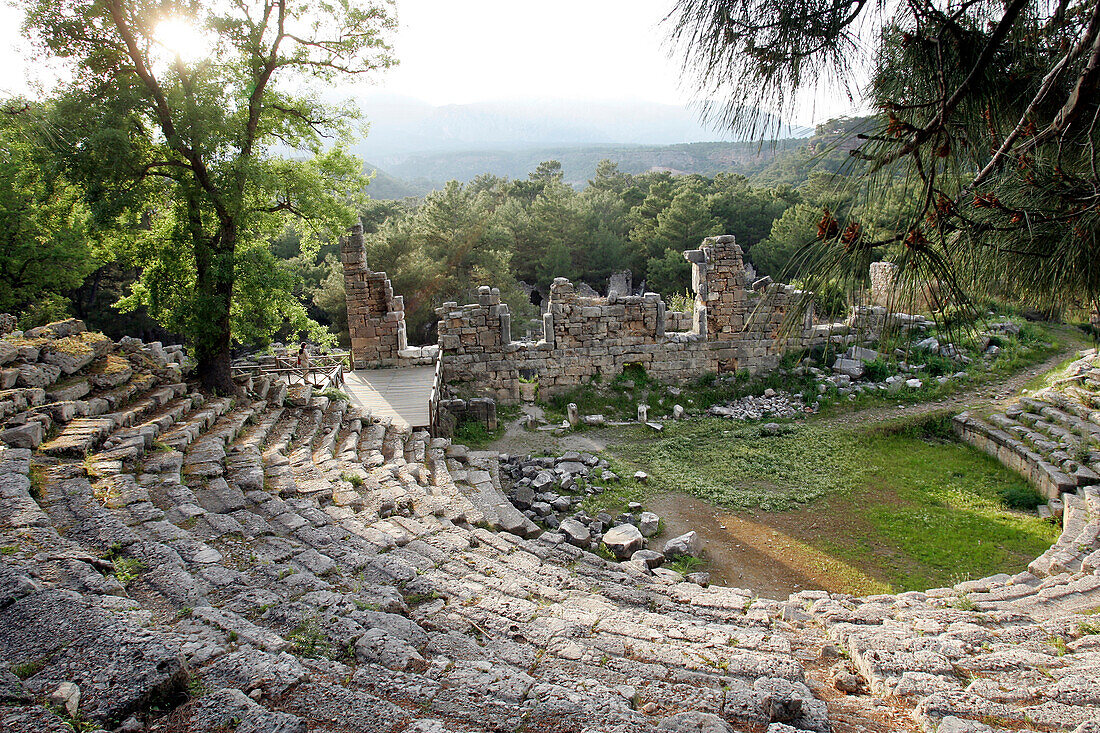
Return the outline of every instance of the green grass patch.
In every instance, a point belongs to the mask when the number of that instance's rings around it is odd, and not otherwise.
[[[344,392],[334,387],[329,387],[314,395],[327,398],[331,401],[337,401],[350,402],[350,397]]]
[[[665,563],[663,567],[680,573],[684,575],[701,570],[704,567],[705,563],[702,559],[691,556],[683,556],[673,561]]]
[[[833,493],[847,491],[867,470],[856,458],[858,442],[854,433],[830,429],[819,422],[792,423],[790,432],[774,436],[761,436],[759,426],[716,419],[703,419],[667,425],[659,438],[617,443],[609,449],[616,463],[627,476],[640,469],[650,474],[649,486],[653,492],[679,492],[691,494],[710,503],[731,508],[759,508],[767,510],[786,510]]]
[[[1015,572],[1052,544],[1058,529],[1030,514],[1014,511],[1033,490],[1023,479],[984,454],[953,440],[947,415],[935,415],[918,420],[852,428],[831,427],[822,419],[792,424],[788,434],[763,436],[757,427],[713,419],[673,424],[657,439],[615,443],[608,449],[618,464],[644,470],[651,475],[647,491],[687,493],[720,507],[778,512],[797,509],[813,501],[805,522],[817,527],[795,535],[799,541],[900,591],[947,585],[961,574],[977,578],[999,572]]]
[[[484,448],[502,435],[505,429],[503,422],[498,421],[497,429],[492,431],[488,430],[484,423],[478,420],[462,420],[455,428],[452,438],[452,443],[464,445],[476,450]]]

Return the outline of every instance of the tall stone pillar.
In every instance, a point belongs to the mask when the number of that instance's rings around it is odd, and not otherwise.
[[[366,369],[395,365],[400,351],[408,348],[402,297],[393,295],[392,286],[385,273],[372,273],[365,260],[363,230],[361,224],[355,224],[347,237],[341,238],[341,260],[343,264],[353,369]]]
[[[746,270],[742,251],[732,234],[705,238],[700,249],[684,252],[685,257],[692,265],[692,286],[696,294],[695,331],[711,340],[728,340],[736,337],[744,329],[746,314]]]

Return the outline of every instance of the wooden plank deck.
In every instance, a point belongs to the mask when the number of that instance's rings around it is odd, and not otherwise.
[[[353,404],[369,409],[373,415],[390,415],[396,424],[402,424],[414,428],[427,428],[430,423],[430,402],[436,368],[432,366],[352,371],[345,374],[344,390],[349,396]]]

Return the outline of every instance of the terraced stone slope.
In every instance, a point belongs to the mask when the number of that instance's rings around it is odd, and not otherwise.
[[[1099,582],[1086,567],[1033,566],[1032,571],[923,593],[861,598],[804,592],[783,603],[755,598],[750,590],[693,585],[675,573],[610,562],[532,526],[501,494],[497,458],[409,431],[306,391],[258,380],[238,399],[203,397],[183,377],[180,354],[134,341],[114,344],[72,322],[0,341],[0,441],[0,654],[0,731],[80,730],[290,732],[307,731],[745,731],[1074,729],[1100,719],[1100,641],[1084,612],[1100,606]],[[1084,487],[1077,503],[1065,501],[1070,547],[1095,525],[1096,493]]]

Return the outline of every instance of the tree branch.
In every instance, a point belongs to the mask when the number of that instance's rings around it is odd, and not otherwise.
[[[928,126],[918,130],[907,143],[900,148],[880,158],[875,168],[881,168],[913,152],[945,126],[947,120],[970,91],[971,87],[977,82],[979,76],[991,62],[995,53],[1007,37],[1016,19],[1022,10],[1029,4],[1030,0],[1012,0],[1005,12],[987,41],[979,57],[964,80],[944,103],[937,115]]]

